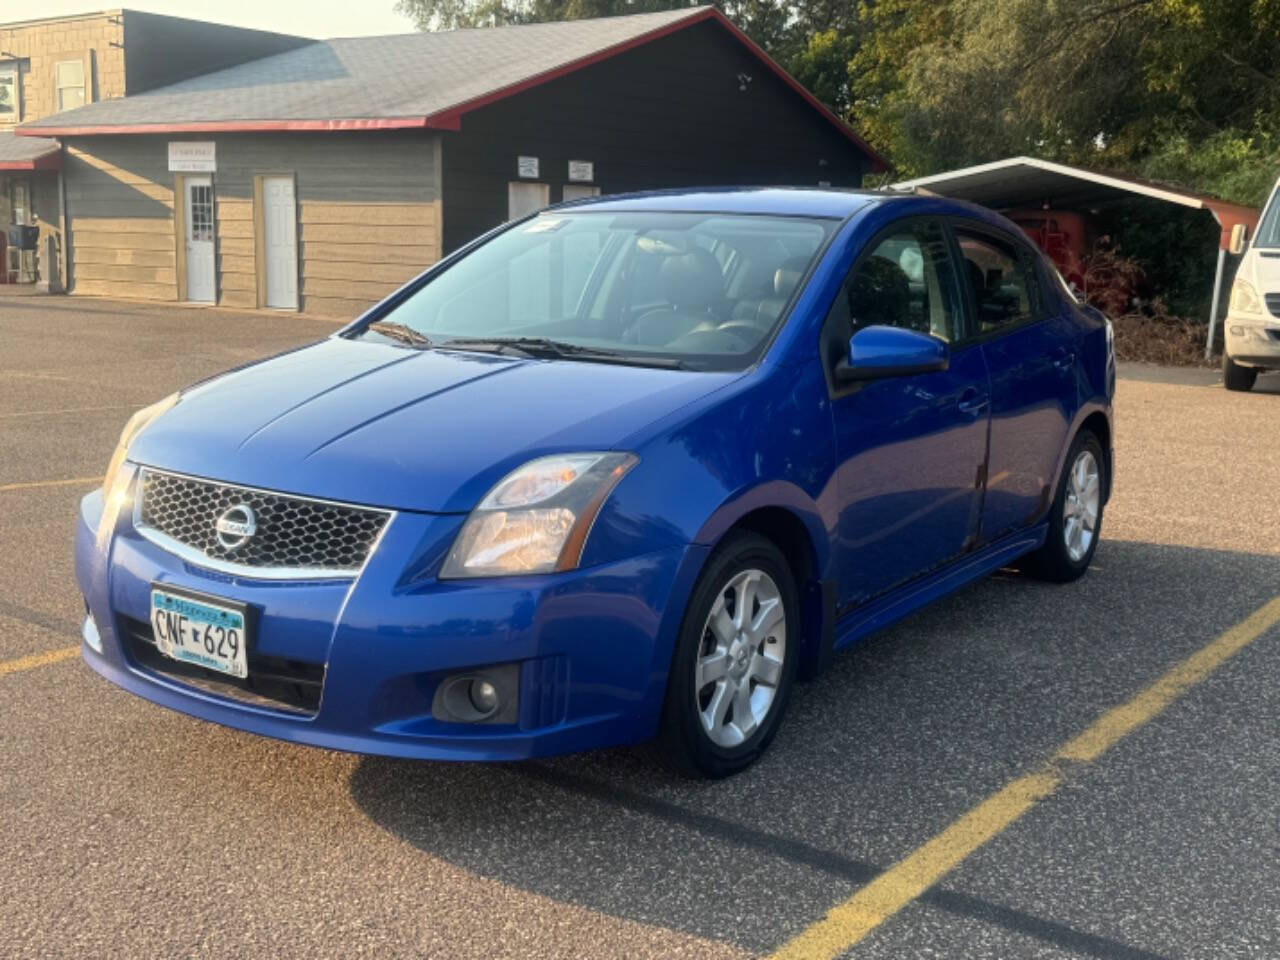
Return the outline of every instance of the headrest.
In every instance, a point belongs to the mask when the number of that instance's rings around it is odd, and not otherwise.
[[[709,252],[699,246],[684,254],[665,258],[659,269],[659,278],[666,299],[677,307],[693,310],[703,310],[720,302],[724,295],[722,273],[718,260]]]
[[[786,259],[775,272],[773,284],[775,295],[782,298],[789,298],[798,284],[809,262],[809,258],[798,256]]]

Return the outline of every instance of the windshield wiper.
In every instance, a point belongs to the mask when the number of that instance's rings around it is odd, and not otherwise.
[[[434,344],[437,348],[444,349],[452,348],[499,353],[509,353],[534,358],[544,358],[658,367],[673,369],[685,369],[685,363],[679,358],[658,356],[625,354],[542,337],[479,337],[475,338],[454,338]]]
[[[434,345],[431,340],[419,331],[405,324],[391,321],[376,321],[366,326],[365,331],[372,331],[401,343],[421,349],[429,348]]]

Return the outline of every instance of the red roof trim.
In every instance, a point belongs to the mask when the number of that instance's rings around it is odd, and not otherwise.
[[[0,161],[0,171],[55,171],[62,168],[62,158],[61,149],[57,148],[51,152],[29,160],[11,161]]]
[[[20,135],[41,137],[58,136],[62,137],[113,134],[143,134],[316,131],[325,132],[424,128],[426,117],[391,118],[251,121],[247,120],[201,121],[177,124],[93,125],[86,126],[17,128],[14,132]]]
[[[438,112],[427,117],[424,125],[438,129],[459,130],[461,117],[466,113],[587,67],[686,28],[690,25],[708,20],[715,20],[809,104],[871,159],[871,172],[882,172],[888,169],[887,161],[843,121],[797,81],[714,6],[706,6],[696,13],[543,73]]]

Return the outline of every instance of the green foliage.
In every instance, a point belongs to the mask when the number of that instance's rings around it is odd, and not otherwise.
[[[1203,320],[1207,318],[1212,290],[1214,266],[1221,231],[1210,213],[1171,205],[1136,201],[1127,202],[1101,208],[1093,221],[1099,234],[1109,238],[1111,247],[1119,254],[1142,264],[1145,275],[1144,286],[1137,292],[1144,298],[1160,297],[1171,313]]]
[[[1153,149],[1137,163],[1140,173],[1150,179],[1177,184],[1193,185],[1204,192],[1250,206],[1261,208],[1280,174],[1280,132],[1273,121],[1261,118],[1250,126],[1252,132],[1237,128],[1229,128],[1214,132],[1199,140],[1186,133],[1174,132],[1156,139]]]

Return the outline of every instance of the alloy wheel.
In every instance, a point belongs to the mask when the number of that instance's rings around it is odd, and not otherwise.
[[[1079,563],[1088,553],[1093,543],[1097,526],[1100,503],[1100,474],[1097,460],[1091,451],[1083,450],[1077,457],[1068,474],[1066,495],[1063,510],[1063,536],[1068,555],[1073,563]]]
[[[725,749],[741,745],[764,723],[775,702],[786,656],[786,615],[781,592],[773,579],[761,569],[748,569],[735,574],[718,594],[703,629],[702,640],[695,666],[694,694],[702,728],[712,742]]]

